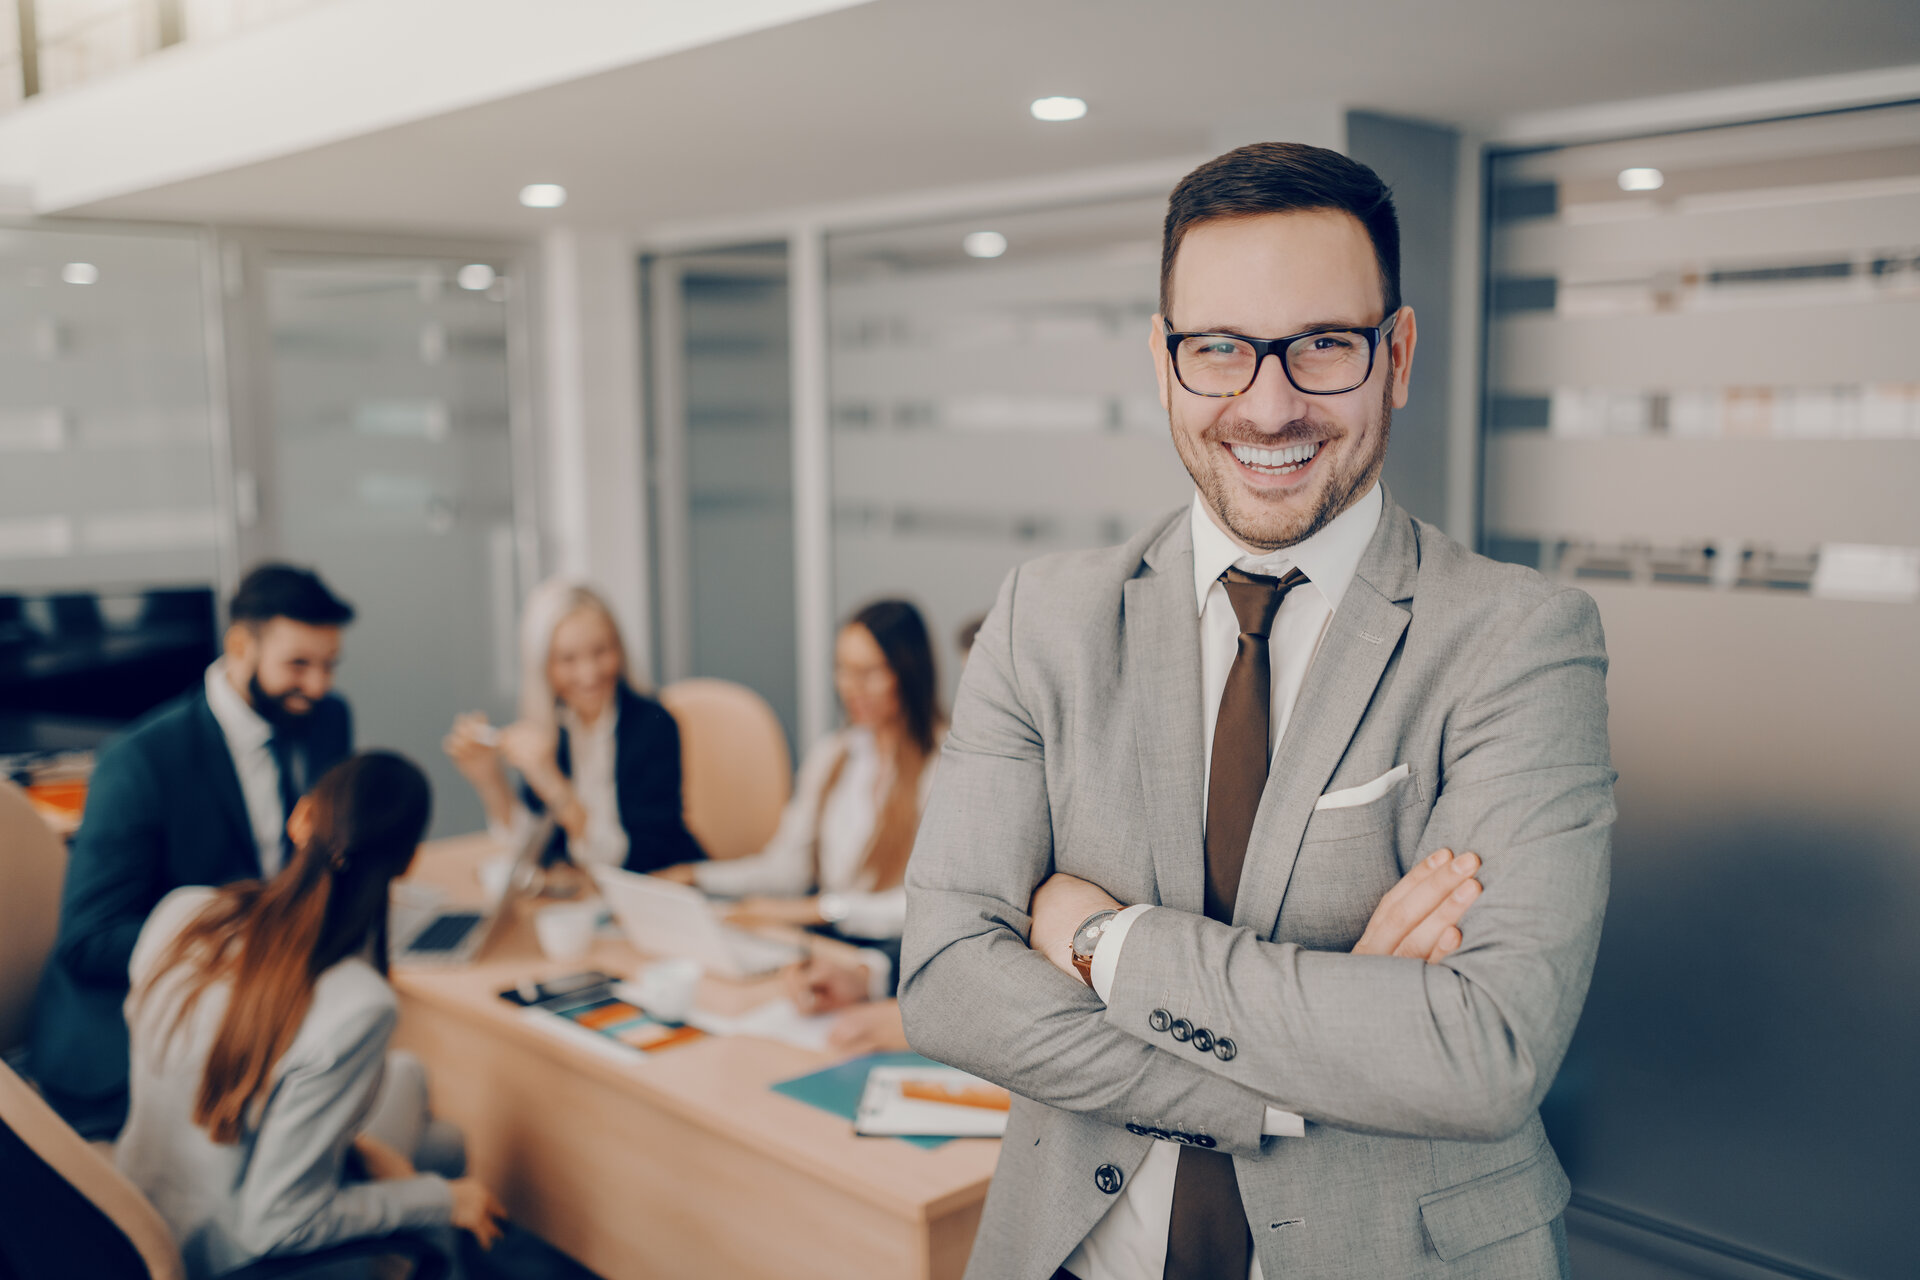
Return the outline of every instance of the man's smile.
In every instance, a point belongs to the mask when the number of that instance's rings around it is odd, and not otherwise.
[[[1232,458],[1235,469],[1255,487],[1265,489],[1280,487],[1292,488],[1311,471],[1326,441],[1310,441],[1273,448],[1268,448],[1238,443],[1224,443],[1220,446]]]

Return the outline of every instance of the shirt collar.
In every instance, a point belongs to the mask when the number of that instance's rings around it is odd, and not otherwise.
[[[590,726],[584,724],[572,708],[564,703],[560,704],[558,721],[576,741],[586,737],[609,740],[614,737],[619,715],[619,697],[617,693],[606,709]]]
[[[1364,496],[1310,537],[1294,545],[1259,556],[1252,555],[1235,543],[1213,520],[1196,488],[1190,512],[1197,611],[1203,612],[1211,588],[1226,568],[1237,565],[1246,571],[1278,577],[1298,566],[1326,601],[1330,611],[1337,609],[1368,547],[1384,508],[1383,494],[1377,481]]]
[[[240,750],[250,750],[264,746],[273,736],[272,725],[255,711],[227,679],[226,657],[220,657],[207,668],[205,679],[206,696],[211,710],[224,735],[233,747]]]

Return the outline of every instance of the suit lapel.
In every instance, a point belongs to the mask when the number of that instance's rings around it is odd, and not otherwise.
[[[250,874],[257,875],[263,871],[259,861],[258,847],[248,814],[232,751],[203,691],[195,702],[193,720],[199,739],[200,754],[207,764],[202,773],[211,789],[215,806],[228,825],[234,848],[247,850],[246,864]]]
[[[1194,594],[1190,521],[1185,511],[1146,552],[1147,571],[1124,586],[1126,686],[1138,691],[1131,712],[1159,904],[1194,913],[1203,911],[1203,767],[1199,623]]]
[[[1313,660],[1284,736],[1276,751],[1249,843],[1249,853],[1233,921],[1268,937],[1275,927],[1306,825],[1317,801],[1359,727],[1380,680],[1411,618],[1398,601],[1410,600],[1418,556],[1409,515],[1388,498],[1374,536]]]

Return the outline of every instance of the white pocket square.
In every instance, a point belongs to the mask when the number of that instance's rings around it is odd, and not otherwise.
[[[1325,793],[1316,801],[1315,811],[1359,806],[1369,803],[1386,795],[1410,776],[1410,766],[1402,763],[1379,777],[1359,786]]]

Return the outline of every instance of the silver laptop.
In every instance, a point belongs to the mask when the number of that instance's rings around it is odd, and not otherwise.
[[[796,944],[772,939],[726,925],[701,890],[617,868],[595,867],[591,871],[625,936],[636,948],[651,954],[692,959],[710,973],[735,979],[759,976],[801,959],[806,949]]]
[[[472,960],[485,946],[513,897],[527,890],[537,877],[540,857],[551,840],[556,822],[549,814],[539,821],[516,852],[500,892],[482,907],[445,905],[436,890],[395,881],[389,919],[390,955],[394,963],[415,967],[456,966]]]

